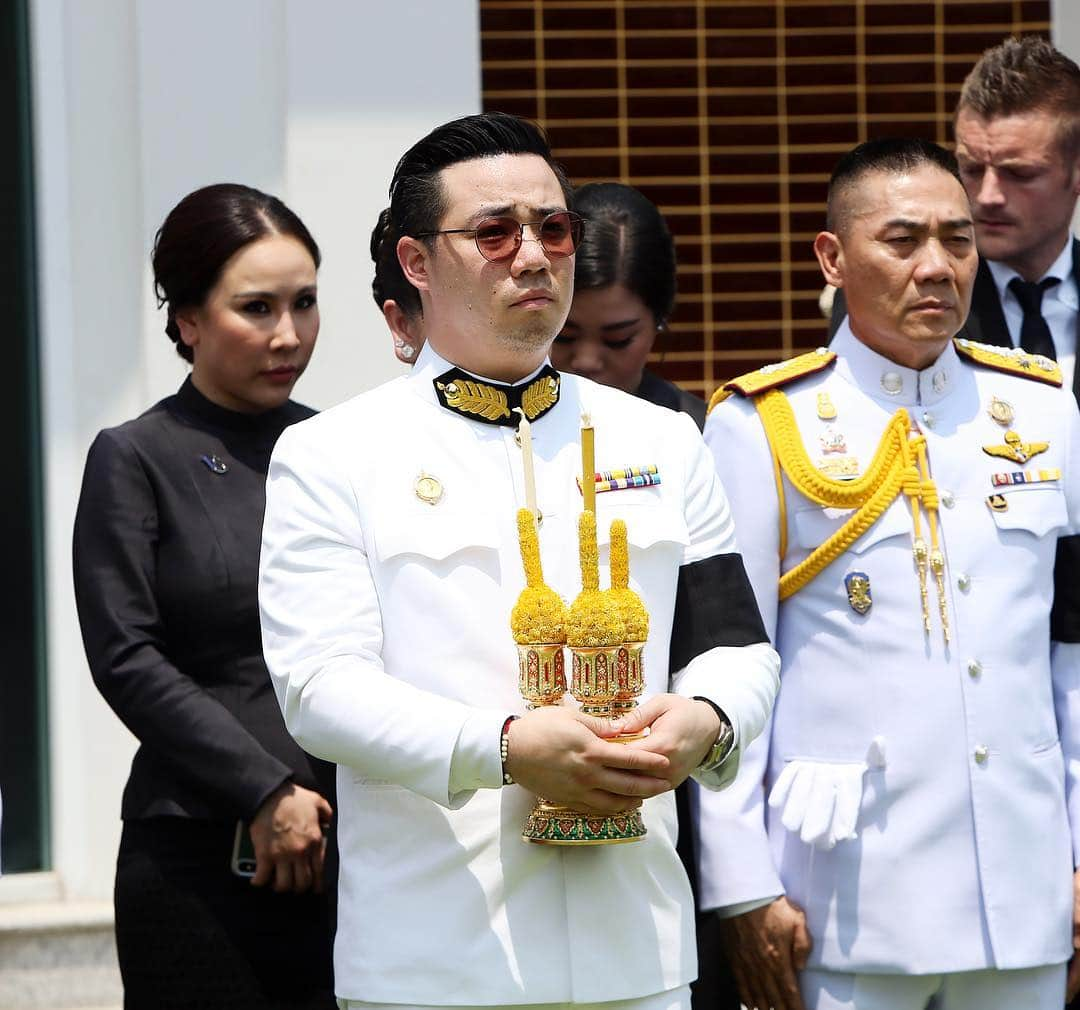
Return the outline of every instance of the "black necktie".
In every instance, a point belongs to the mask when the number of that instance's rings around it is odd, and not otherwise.
[[[1037,283],[1024,281],[1016,276],[1008,284],[1021,306],[1023,311],[1020,346],[1027,353],[1042,355],[1056,361],[1054,342],[1048,325],[1041,312],[1043,296],[1046,290],[1060,282],[1058,277],[1048,277]]]

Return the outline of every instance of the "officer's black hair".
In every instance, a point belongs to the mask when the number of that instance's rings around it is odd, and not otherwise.
[[[545,135],[535,124],[516,116],[500,112],[489,112],[464,117],[439,126],[411,147],[397,163],[390,186],[390,221],[399,236],[418,236],[437,230],[447,206],[440,178],[441,170],[457,163],[505,154],[533,154],[542,157],[555,173],[569,208],[571,199],[571,188],[562,169],[554,159]]]
[[[190,363],[194,360],[193,350],[181,340],[175,314],[179,311],[201,306],[218,280],[227,261],[247,245],[270,235],[283,235],[295,238],[306,248],[318,269],[322,257],[318,246],[301,219],[279,199],[247,186],[225,183],[203,187],[185,196],[170,212],[156,234],[152,256],[155,291],[158,307],[167,307],[166,333],[176,346],[178,354]]]
[[[953,154],[931,141],[921,138],[881,138],[862,143],[843,156],[837,164],[830,178],[826,229],[837,234],[845,226],[843,198],[863,176],[872,173],[899,174],[912,171],[924,165],[932,165],[951,175],[962,185],[956,160]]]
[[[393,299],[406,315],[412,318],[422,318],[422,306],[418,291],[405,277],[397,256],[397,243],[399,237],[390,220],[390,208],[386,207],[380,214],[371,236],[370,251],[375,268],[372,283],[372,292],[375,303],[381,311],[385,301]]]
[[[641,299],[661,326],[668,320],[674,307],[676,292],[676,257],[674,243],[666,222],[657,207],[637,189],[618,183],[590,183],[574,191],[574,210],[588,221],[581,244],[576,251],[575,272],[575,291],[605,288],[620,283]]]

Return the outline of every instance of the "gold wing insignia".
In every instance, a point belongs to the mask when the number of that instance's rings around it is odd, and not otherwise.
[[[546,375],[538,378],[525,389],[522,395],[522,407],[527,418],[530,422],[557,402],[559,389],[559,378]]]
[[[988,445],[982,447],[984,452],[991,456],[1008,459],[1013,462],[1023,464],[1033,457],[1046,451],[1049,447],[1049,442],[1032,442],[1024,443],[1018,433],[1012,430],[1005,432],[1003,445]]]
[[[509,417],[510,413],[506,394],[496,388],[464,379],[456,379],[448,384],[438,383],[438,387],[445,395],[447,404],[453,408],[467,413],[477,415],[493,421],[501,417]]]
[[[982,446],[983,451],[989,455],[1010,460],[1017,463],[1022,463],[1026,461],[1026,455],[1009,445],[995,445]]]

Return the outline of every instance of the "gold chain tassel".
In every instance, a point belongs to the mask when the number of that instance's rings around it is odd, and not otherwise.
[[[926,543],[919,535],[915,540],[913,548],[913,555],[918,575],[924,633],[930,635],[930,616],[928,596],[928,582],[927,578],[929,563],[929,551]]]
[[[804,559],[779,577],[779,599],[786,599],[804,587],[842,554],[876,522],[900,493],[909,497],[913,527],[913,558],[918,575],[924,633],[930,633],[929,574],[933,573],[945,643],[950,641],[944,577],[945,559],[939,543],[937,489],[929,475],[924,435],[912,435],[910,417],[902,407],[890,418],[868,469],[856,480],[840,481],[825,476],[814,466],[807,453],[786,394],[774,389],[754,398],[755,404],[774,455],[774,466],[778,466],[801,494],[821,506],[854,510],[852,517]],[[925,508],[930,532],[930,545],[922,538],[921,510]],[[786,527],[783,504],[781,498],[781,522]],[[782,482],[777,473],[777,488],[782,492]],[[786,530],[781,531],[782,545]]]

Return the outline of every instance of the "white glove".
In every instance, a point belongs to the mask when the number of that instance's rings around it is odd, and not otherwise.
[[[825,851],[833,849],[837,843],[857,838],[856,826],[861,804],[864,772],[869,768],[884,768],[884,741],[877,736],[870,745],[866,761],[837,763],[797,759],[788,762],[774,784],[769,797],[769,808],[780,812],[781,821],[787,830],[798,835],[803,842]]]

